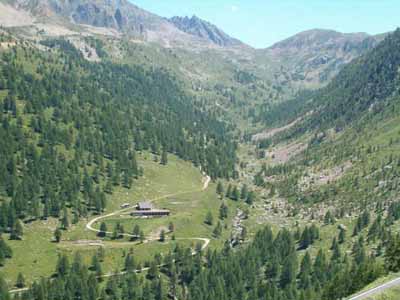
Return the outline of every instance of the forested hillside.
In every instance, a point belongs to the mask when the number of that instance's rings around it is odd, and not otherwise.
[[[44,279],[36,283],[29,289],[16,296],[14,299],[125,299],[162,300],[171,297],[177,299],[243,299],[294,300],[341,299],[369,283],[385,272],[385,268],[371,255],[366,252],[365,242],[361,235],[350,254],[341,251],[345,237],[340,233],[339,239],[333,238],[333,243],[330,251],[319,250],[314,258],[309,251],[299,253],[297,249],[296,235],[284,229],[274,234],[269,226],[257,233],[252,242],[244,248],[237,251],[232,250],[228,243],[222,251],[199,251],[193,256],[190,249],[178,248],[163,257],[157,256],[148,265],[146,272],[135,271],[140,267],[132,253],[127,254],[123,273],[105,277],[101,275],[101,253],[96,254],[89,266],[84,264],[81,257],[78,253],[72,260],[66,256],[60,256],[57,264],[54,268],[54,277],[48,281]],[[387,262],[386,267],[390,270],[399,270],[399,263],[392,260],[397,258],[395,248],[400,240],[382,228],[384,245],[388,246],[388,253],[385,258]],[[0,282],[0,299],[9,299],[4,282]],[[317,228],[313,232],[319,240]]]
[[[390,105],[391,100],[388,96],[396,96],[399,84],[398,69],[400,65],[400,30],[396,30],[393,34],[388,35],[385,40],[368,53],[357,59],[353,62],[345,66],[342,70],[327,87],[321,89],[313,93],[302,93],[297,99],[295,106],[298,109],[292,115],[292,117],[313,109],[313,113],[306,122],[299,124],[298,128],[301,132],[318,128],[318,129],[323,130],[334,128],[338,131],[360,119],[369,111],[379,114],[385,106]],[[281,112],[287,114],[288,102],[275,109],[275,116]]]
[[[305,149],[285,165],[265,167],[258,173],[259,177],[270,178],[269,183],[279,190],[281,195],[293,202],[309,204],[322,203],[340,203],[339,207],[348,213],[364,208],[368,205],[388,208],[391,202],[397,200],[399,163],[398,148],[399,144],[398,127],[400,103],[398,70],[400,65],[400,30],[397,30],[370,52],[345,67],[333,81],[326,87],[314,92],[303,92],[294,100],[277,106],[265,114],[267,123],[276,124],[285,124],[295,121],[289,128],[266,140],[259,142],[259,147],[268,149],[283,143],[306,143]]]
[[[212,177],[232,177],[235,160],[235,146],[229,139],[229,134],[225,125],[209,116],[179,89],[178,82],[162,69],[147,71],[137,67],[107,63],[88,63],[73,46],[64,40],[51,40],[42,43],[49,49],[45,52],[36,50],[28,45],[23,45],[1,53],[0,91],[2,108],[0,134],[0,188],[3,199],[0,220],[2,231],[16,231],[20,220],[54,217],[59,217],[64,209],[71,209],[75,219],[92,212],[101,213],[106,207],[106,193],[112,193],[113,187],[122,185],[128,188],[136,183],[134,179],[146,172],[136,161],[136,151],[149,151],[163,158],[168,152],[190,161]]]

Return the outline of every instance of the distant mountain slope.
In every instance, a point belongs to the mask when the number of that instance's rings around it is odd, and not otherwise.
[[[380,207],[390,207],[392,202],[397,201],[400,190],[399,178],[400,166],[400,135],[400,29],[388,36],[376,47],[344,67],[334,79],[325,87],[312,93],[305,94],[289,103],[283,103],[280,108],[270,112],[266,122],[286,116],[289,109],[296,109],[296,105],[303,105],[302,109],[297,110],[298,114],[286,119],[286,123],[291,125],[278,132],[263,143],[271,152],[288,145],[305,143],[307,149],[293,157],[285,167],[272,168],[263,174],[266,180],[273,178],[279,195],[293,201],[314,205],[319,204],[325,207],[334,207],[350,214],[366,209],[382,213]],[[393,223],[389,212],[387,226]]]
[[[325,85],[349,62],[376,46],[382,38],[369,36],[365,34],[343,34],[327,30],[313,30],[301,33],[267,49],[254,49],[228,35],[214,25],[197,17],[187,18],[175,17],[169,20],[146,11],[136,6],[127,0],[0,0],[0,25],[11,28],[13,34],[38,41],[53,37],[61,37],[70,41],[84,56],[87,60],[100,61],[109,59],[141,65],[163,67],[171,70],[181,78],[193,92],[207,98],[211,107],[218,106],[225,110],[246,118],[250,116],[257,122],[263,119],[262,114],[270,108],[271,104],[291,99],[299,89],[318,88]],[[95,45],[87,40],[87,35],[103,41]],[[109,53],[99,58],[97,50]],[[103,49],[99,49],[99,44],[103,44]],[[245,111],[239,107],[246,107]]]
[[[314,29],[299,33],[289,38],[279,42],[270,47],[271,51],[272,50],[287,52],[292,52],[304,50],[310,50],[315,51],[319,49],[329,48],[334,49],[338,49],[343,48],[343,50],[350,49],[352,45],[355,47],[359,47],[359,44],[369,37],[371,36],[365,33],[352,33],[348,34],[337,32],[332,30]]]
[[[196,16],[190,17],[177,17],[177,16],[170,19],[170,20],[176,27],[185,32],[192,35],[206,39],[213,43],[223,47],[228,46],[228,47],[233,46],[243,45],[243,43],[238,40],[231,37],[216,26],[206,21],[201,19]]]
[[[303,93],[295,99],[287,103],[283,103],[267,114],[267,123],[272,119],[277,119],[281,116],[288,115],[289,106],[295,107],[294,113],[285,121],[289,122],[301,115],[305,115],[306,111],[311,113],[294,127],[290,131],[296,135],[315,130],[321,131],[333,128],[340,131],[347,127],[352,126],[368,114],[378,114],[385,110],[387,106],[393,106],[399,98],[397,92],[400,87],[400,78],[399,74],[400,64],[400,28],[391,34],[373,49],[345,66],[333,80],[325,87],[313,92]]]
[[[318,113],[313,116],[313,124],[336,125],[351,123],[360,118],[364,112],[372,110],[379,110],[379,106],[397,91],[400,85],[399,77],[400,59],[400,30],[397,30],[371,51],[343,68],[336,78],[325,88],[320,91],[315,95],[314,100],[318,108]]]
[[[330,30],[315,29],[303,32],[276,44],[269,48],[261,51],[263,55],[269,55],[283,64],[292,80],[306,86],[316,87],[327,82],[335,76],[341,69],[345,65],[374,47],[382,40],[383,36],[374,37],[363,33],[357,33],[345,34]]]

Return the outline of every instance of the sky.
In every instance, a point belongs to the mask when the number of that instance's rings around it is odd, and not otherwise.
[[[400,24],[399,12],[400,8],[400,0],[240,0],[129,0],[142,8],[164,17],[181,16],[190,16],[195,15],[216,25],[230,35],[256,48],[264,48],[302,31],[318,28],[336,30],[342,32],[366,32],[372,34],[384,33],[396,29]]]

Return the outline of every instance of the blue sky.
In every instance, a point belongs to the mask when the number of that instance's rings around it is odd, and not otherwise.
[[[248,0],[244,1],[232,0],[130,0],[135,4],[145,9],[164,17],[192,15],[194,14],[215,24],[231,35],[257,48],[263,48],[305,30],[316,28],[332,29],[343,32],[366,32],[374,34],[390,31],[400,26],[400,0]]]

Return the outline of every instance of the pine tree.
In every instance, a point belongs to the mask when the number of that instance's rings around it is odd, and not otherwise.
[[[216,191],[220,198],[222,199],[224,194],[224,189],[223,185],[221,181],[218,181],[218,182],[217,186]]]
[[[218,221],[217,225],[216,226],[213,231],[213,235],[217,238],[219,238],[221,236],[222,232],[222,226],[221,222]]]
[[[239,200],[240,196],[239,191],[237,187],[238,186],[235,186],[232,191],[231,195],[231,199],[235,201]]]
[[[97,252],[97,256],[99,260],[99,262],[103,262],[105,257],[105,252],[104,247],[99,247]]]
[[[241,189],[240,199],[245,200],[247,199],[248,195],[248,188],[246,184],[244,184]]]
[[[25,287],[25,279],[22,273],[19,273],[17,277],[16,284],[15,286],[18,288],[20,288],[20,289]]]
[[[304,227],[306,228],[303,230],[302,236],[301,234],[299,245],[300,243],[300,249],[307,249],[312,242],[312,239],[310,231],[308,227]]]
[[[273,255],[270,259],[266,266],[265,275],[268,280],[275,281],[277,277],[278,279],[280,269],[280,265],[277,256]]]
[[[157,278],[159,273],[158,271],[158,267],[155,261],[154,261],[150,263],[150,266],[148,271],[147,276],[150,280]]]
[[[161,164],[163,165],[167,165],[168,163],[168,155],[166,150],[164,149],[163,149],[161,157]]]
[[[54,240],[58,243],[60,242],[62,237],[62,233],[60,229],[59,228],[55,228],[57,229],[54,232]]]
[[[160,242],[164,242],[166,237],[165,235],[165,231],[163,230],[161,230],[159,240]]]
[[[312,271],[312,266],[310,254],[307,252],[304,256],[301,262],[300,270],[299,275],[299,285],[301,289],[306,289],[311,286],[310,276]]]
[[[22,224],[20,220],[17,220],[15,223],[14,227],[11,232],[10,237],[10,239],[15,240],[20,240],[22,238],[23,234],[23,229]]]
[[[0,253],[1,253],[3,258],[11,258],[13,254],[11,247],[7,245],[4,239],[0,236]]]
[[[297,258],[295,253],[291,253],[288,257],[287,256],[282,267],[282,271],[280,279],[280,284],[282,288],[284,288],[291,284],[295,281],[297,270]]]
[[[223,220],[228,217],[228,206],[224,203],[222,203],[219,210],[219,217],[222,221]]]
[[[119,239],[120,237],[120,232],[119,223],[117,223],[114,227],[112,235],[112,239]]]
[[[68,212],[65,206],[63,210],[63,215],[61,223],[62,229],[67,230],[69,227],[69,223]]]
[[[128,254],[125,259],[125,270],[128,272],[132,272],[136,270],[136,266],[134,258],[132,255],[133,254]]]
[[[63,277],[67,275],[69,271],[69,264],[68,257],[65,255],[60,255],[58,258],[56,269],[56,273],[60,276]]]
[[[338,229],[340,230],[339,234],[338,239],[339,244],[343,244],[345,242],[346,238],[346,230],[343,228]]]
[[[106,182],[106,184],[104,188],[104,192],[108,194],[112,194],[113,192],[113,188],[112,183],[110,179],[109,178]]]
[[[210,226],[213,225],[213,216],[211,212],[212,211],[208,211],[208,212],[205,218],[205,224],[210,225]]]
[[[230,184],[229,183],[226,193],[225,197],[226,195],[226,198],[231,198],[232,189],[232,185]]]
[[[341,254],[339,244],[337,241],[336,237],[333,238],[331,249],[332,251],[332,260],[339,260],[341,258]]]
[[[170,231],[171,233],[175,231],[175,226],[173,222],[170,222],[168,226],[169,233]]]
[[[92,258],[91,266],[91,270],[95,272],[96,277],[98,277],[102,276],[102,270],[100,262],[97,255],[93,255]]]
[[[132,232],[133,238],[135,240],[139,238],[140,236],[140,232],[141,232],[140,228],[138,224],[135,224],[135,225]]]
[[[105,222],[102,222],[100,225],[100,227],[99,231],[98,236],[103,237],[105,237],[107,234],[107,226]]]
[[[246,202],[248,205],[252,205],[254,203],[255,199],[255,193],[253,191],[249,191],[251,192],[248,192],[246,200]]]
[[[141,230],[140,232],[139,239],[142,244],[145,240],[145,235],[143,231]]]
[[[325,213],[324,221],[325,225],[327,225],[334,224],[335,222],[335,220],[331,212],[332,211],[327,211],[326,215]]]

